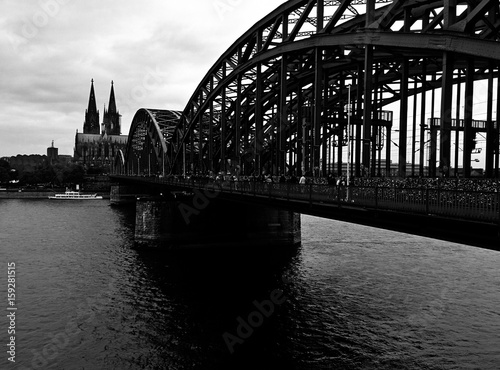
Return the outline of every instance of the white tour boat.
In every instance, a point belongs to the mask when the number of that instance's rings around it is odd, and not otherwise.
[[[48,197],[49,199],[58,200],[88,200],[103,199],[103,197],[96,194],[82,194],[78,191],[74,191],[66,190],[66,192],[62,194],[55,194],[54,196],[50,196]]]

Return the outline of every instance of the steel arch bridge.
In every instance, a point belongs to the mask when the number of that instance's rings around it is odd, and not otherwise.
[[[121,171],[131,174],[149,173],[180,174],[228,171],[246,175],[265,172],[274,175],[289,173],[325,176],[330,172],[343,173],[347,161],[354,176],[394,176],[392,161],[397,164],[397,175],[449,176],[460,168],[466,178],[470,176],[472,155],[478,134],[485,139],[485,171],[487,177],[499,177],[500,67],[500,2],[493,0],[400,0],[292,0],[286,2],[257,23],[237,40],[215,63],[199,84],[182,112],[140,109],[134,118]],[[481,103],[487,106],[479,121],[474,107]]]
[[[115,159],[115,173],[120,174],[144,174],[155,175],[164,174],[172,169],[172,164],[171,160],[174,156],[173,146],[173,142],[177,140],[179,124],[182,114],[183,113],[179,111],[150,109],[141,108],[137,111],[132,121],[126,148],[125,153],[119,152]]]

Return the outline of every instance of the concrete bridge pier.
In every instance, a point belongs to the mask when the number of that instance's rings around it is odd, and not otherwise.
[[[136,200],[137,194],[139,194],[139,190],[137,186],[130,185],[126,185],[112,184],[110,191],[110,204],[116,206],[127,205],[131,205],[135,204]]]
[[[300,214],[288,211],[219,200],[211,200],[206,203],[200,203],[195,194],[174,194],[170,197],[155,197],[137,198],[136,206],[135,242],[137,246],[158,247],[168,249],[176,249],[210,247],[226,247],[230,248],[245,247],[280,247],[300,244],[301,238]]]

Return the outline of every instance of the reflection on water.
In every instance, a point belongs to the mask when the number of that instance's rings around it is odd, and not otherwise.
[[[65,202],[0,200],[0,251],[3,261],[15,261],[18,268],[18,301],[17,364],[8,368],[79,369],[386,369],[495,369],[500,361],[500,253],[403,234],[303,216],[303,246],[289,249],[193,250],[171,253],[135,249],[133,243],[133,212],[108,206],[106,201],[76,206]]]

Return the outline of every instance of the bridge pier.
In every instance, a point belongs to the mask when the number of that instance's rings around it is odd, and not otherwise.
[[[194,194],[174,193],[171,198],[155,197],[138,198],[136,204],[135,242],[137,246],[158,247],[168,249],[177,249],[207,247],[275,247],[292,246],[301,243],[300,214],[288,211],[259,206],[249,205],[217,199],[209,200],[205,198],[206,202],[200,202]]]
[[[112,184],[110,191],[110,204],[116,206],[127,205],[131,205],[135,204],[136,200],[138,194],[140,194],[140,190],[137,186],[131,185],[126,185]]]

